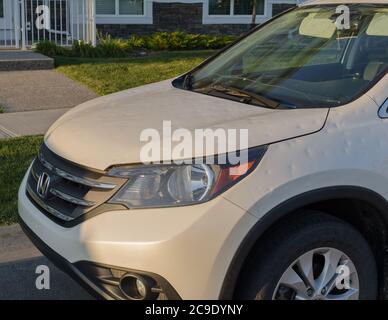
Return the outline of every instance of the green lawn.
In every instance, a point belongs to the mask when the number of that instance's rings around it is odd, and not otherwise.
[[[181,51],[179,52],[170,52],[154,53],[149,56],[124,59],[97,59],[75,58],[56,58],[56,62],[57,70],[62,73],[75,80],[83,83],[100,95],[104,95],[131,88],[171,78],[181,74],[191,69],[213,54],[215,51]]]
[[[16,222],[17,218],[16,214],[17,210],[17,193],[21,181],[32,160],[36,155],[42,140],[42,136],[37,136],[35,137],[28,137],[0,140],[0,225],[8,225]]]
[[[211,55],[215,51],[202,51],[188,52],[167,52],[155,54],[151,56],[126,59],[96,59],[56,58],[57,70],[72,78],[85,84],[98,93],[103,95],[138,86],[167,79],[183,73],[189,70]],[[29,137],[0,140],[0,225],[7,225],[17,222],[17,192],[21,181],[30,163],[35,156],[42,141],[42,137]]]

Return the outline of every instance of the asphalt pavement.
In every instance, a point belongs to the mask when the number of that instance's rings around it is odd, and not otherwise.
[[[0,227],[0,300],[81,300],[94,299],[71,278],[53,265],[38,251],[24,234],[18,225],[14,225],[7,227]],[[45,283],[45,288],[38,289],[35,282],[41,283],[38,278],[42,273],[38,266],[45,266],[44,269],[48,271]]]
[[[93,299],[89,294],[72,279],[54,266],[44,257],[38,257],[23,260],[19,260],[6,263],[0,264],[0,300],[88,300]],[[36,272],[40,270],[36,267],[43,266],[48,266],[49,274],[47,288],[38,289],[36,285],[37,278],[42,274]],[[38,278],[38,284],[40,283]]]

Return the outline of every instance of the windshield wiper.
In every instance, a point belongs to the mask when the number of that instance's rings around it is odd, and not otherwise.
[[[190,73],[188,73],[185,77],[183,81],[183,88],[188,89],[186,90],[191,90],[193,85],[193,75],[190,71]]]
[[[244,103],[253,104],[270,108],[277,109],[283,105],[279,102],[265,97],[242,89],[231,86],[226,87],[219,85],[213,85],[206,87],[195,90],[201,92],[208,94],[212,92],[219,92],[228,96],[232,96],[238,98],[240,98],[239,101]]]

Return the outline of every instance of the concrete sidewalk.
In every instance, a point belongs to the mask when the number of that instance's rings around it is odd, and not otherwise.
[[[22,71],[0,72],[0,105],[6,113],[0,114],[0,138],[14,137],[18,136],[44,134],[54,121],[71,108],[94,98],[98,97],[98,95],[83,85],[70,79],[54,70],[38,70],[34,71]]]
[[[15,112],[70,108],[99,96],[85,86],[68,78],[62,74],[54,70],[38,70],[36,71],[22,71],[0,72],[0,102],[6,113]]]
[[[51,125],[54,122],[67,111],[70,110],[67,108],[60,109],[21,112],[0,114],[0,138],[6,138],[30,135],[44,134],[48,129]]]

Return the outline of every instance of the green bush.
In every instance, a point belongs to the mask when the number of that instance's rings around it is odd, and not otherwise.
[[[73,44],[72,48],[72,52],[74,56],[79,57],[88,57],[92,58],[97,57],[97,48],[90,44],[83,41],[75,41]]]
[[[169,49],[174,50],[183,50],[187,49],[188,45],[188,35],[182,32],[174,32],[169,35],[168,40],[169,45]]]
[[[50,40],[45,40],[36,44],[35,50],[43,54],[51,57],[58,56],[70,56],[71,54],[71,50],[59,46],[54,43],[49,41]]]
[[[217,36],[211,35],[189,34],[180,31],[171,33],[165,32],[159,32],[146,36],[131,36],[128,40],[118,39],[114,39],[109,35],[98,35],[98,43],[95,47],[88,43],[81,41],[75,41],[72,48],[65,48],[58,46],[54,43],[47,41],[39,42],[36,47],[37,51],[49,56],[70,56],[90,58],[118,58],[127,57],[132,52],[138,50],[163,51],[168,50],[188,50],[211,49],[219,49],[234,41],[235,37],[231,36]]]
[[[145,38],[146,49],[152,50],[155,51],[159,51],[168,50],[169,48],[169,34],[165,32],[158,32],[160,33],[155,33]]]
[[[108,57],[119,58],[128,56],[129,50],[129,46],[128,42],[125,41],[120,39],[112,39],[110,35],[108,35],[104,37],[101,37],[95,51],[97,52],[95,54],[99,57]]]
[[[144,49],[146,46],[146,41],[145,37],[142,37],[134,35],[127,40],[128,49],[131,50],[137,50]]]
[[[235,37],[233,36],[216,36],[208,35],[192,34],[188,34],[181,32],[174,32],[170,33],[164,32],[159,32],[145,37],[145,46],[143,49],[158,51],[165,50],[177,50],[210,49],[219,49],[224,47],[233,41],[234,41]]]

